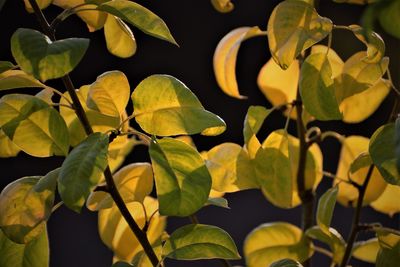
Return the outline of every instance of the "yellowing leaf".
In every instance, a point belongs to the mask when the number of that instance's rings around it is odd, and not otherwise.
[[[40,9],[44,9],[49,6],[52,2],[54,0],[36,0],[36,2],[38,5]],[[34,13],[34,11],[29,1],[30,0],[24,0],[26,10],[30,13]]]
[[[18,146],[15,145],[10,139],[7,135],[6,136],[2,130],[0,130],[0,158],[14,157],[21,151]]]
[[[350,173],[350,166],[359,155],[367,151],[369,142],[368,138],[357,136],[350,136],[343,141],[336,176],[341,179],[348,180],[348,176],[350,176],[351,180],[361,185],[364,181],[368,172],[369,166],[362,167],[353,173]],[[386,183],[383,179],[378,170],[374,167],[373,172],[365,193],[363,205],[367,205],[379,197],[385,189]],[[338,185],[339,190],[337,198],[338,202],[345,206],[351,205],[355,206],[358,198],[358,190],[353,186],[347,183],[336,180],[333,183]]]
[[[166,136],[200,133],[204,135],[218,135],[225,131],[226,127],[225,122],[218,116],[204,109],[197,97],[191,92],[189,88],[176,78],[166,75],[153,75],[143,80],[137,87],[132,94],[132,99],[134,106],[134,110],[133,114],[137,122],[144,131],[153,135]]]
[[[104,28],[105,37],[108,50],[114,55],[122,58],[126,58],[130,57],[135,54],[137,47],[135,38],[132,32],[128,26],[120,19],[111,15],[110,14],[107,18]]]
[[[383,40],[380,35],[375,32],[367,32],[363,30],[363,28],[357,25],[349,25],[350,28],[358,39],[364,43],[367,47],[367,56],[364,60],[365,62],[370,63],[378,63],[383,57],[385,53],[385,44]],[[365,33],[367,38],[364,37]]]
[[[378,243],[378,238],[373,238],[366,241],[356,242],[353,247],[352,256],[360,260],[371,263],[375,263],[378,252],[380,248],[379,241]]]
[[[136,201],[139,202],[143,202],[145,197],[150,194],[153,188],[153,174],[152,169],[150,164],[146,163],[134,163],[126,166],[121,169],[113,175],[114,181],[119,192],[125,203],[128,203]],[[96,192],[92,192],[87,201],[87,208],[94,211],[97,210],[111,208],[114,202],[109,193],[98,191]]]
[[[206,165],[210,173],[212,180],[212,188],[217,191],[222,192],[234,192],[254,188],[258,188],[258,184],[256,179],[251,161],[246,151],[239,145],[232,143],[224,143],[217,146],[208,151],[207,156]]]
[[[237,98],[242,99],[247,97],[240,95],[237,83],[235,70],[236,66],[236,62],[237,56],[241,43],[246,40],[253,37],[258,36],[266,34],[257,27],[240,27],[229,32],[218,44],[214,53],[213,61],[214,73],[218,84],[222,91],[228,95]]]
[[[311,54],[318,53],[327,53],[328,60],[330,64],[332,72],[332,74],[331,78],[334,78],[340,75],[342,71],[344,64],[343,60],[339,57],[335,51],[331,48],[330,47],[328,51],[328,47],[324,45],[313,45],[311,49]]]
[[[313,6],[303,1],[293,0],[286,0],[277,5],[270,16],[268,23],[268,39],[270,51],[272,56],[282,69],[287,69],[300,53],[326,37],[331,31],[333,26],[332,21],[327,18],[319,16]]]
[[[33,77],[20,70],[9,70],[0,74],[0,91],[18,88],[35,87],[41,88],[45,88],[47,86],[37,80]]]
[[[262,224],[251,232],[246,238],[244,244],[244,254],[246,261],[246,265],[249,267],[253,267],[268,266],[278,260],[288,258],[302,262],[308,259],[312,254],[312,244],[304,238],[301,229],[288,223],[282,222],[277,222],[271,223]]]
[[[222,13],[226,13],[231,12],[234,8],[234,4],[229,0],[211,0],[211,2],[214,8],[218,11]]]
[[[112,208],[100,210],[99,215],[98,227],[100,236],[103,242],[114,252],[115,256],[124,261],[130,262],[137,253],[143,250],[139,242],[134,235],[115,204]],[[166,225],[166,217],[161,217],[157,211],[158,207],[158,201],[150,197],[146,197],[143,204],[144,204],[148,216],[154,214],[147,230],[147,236],[151,244],[153,244],[161,237]],[[126,203],[128,209],[140,228],[143,228],[145,224],[146,218],[142,205],[137,202]]]
[[[90,109],[96,110],[105,115],[115,117],[119,117],[122,115],[129,100],[130,93],[130,89],[129,82],[125,74],[119,71],[111,71],[101,74],[96,80],[90,87],[88,94],[87,105]]]
[[[398,201],[393,201],[400,196],[400,186],[396,186],[394,185],[388,184],[382,194],[374,201],[370,204],[374,209],[378,211],[390,215],[388,216],[392,216],[396,213],[400,212],[400,202]]]
[[[80,11],[76,14],[86,23],[89,30],[91,32],[101,29],[104,25],[106,21],[107,15],[106,13],[97,11]],[[65,9],[71,8],[82,4],[86,2],[85,0],[53,0],[53,4],[62,8]],[[76,10],[92,8],[96,8],[96,5],[85,5],[85,6],[78,8]],[[104,0],[105,3],[106,0]]]
[[[6,61],[0,61],[0,74],[2,74],[6,71],[11,70],[17,67],[18,66],[15,66],[12,62]],[[0,4],[0,11],[1,9],[1,2]]]

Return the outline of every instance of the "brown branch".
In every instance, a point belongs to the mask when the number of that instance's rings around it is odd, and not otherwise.
[[[104,172],[107,188],[107,190],[116,204],[119,210],[140,243],[149,259],[154,267],[158,266],[159,261],[147,237],[146,233],[142,231],[130,213],[121,196],[114,182],[110,168],[107,166]],[[73,103],[76,114],[82,125],[87,135],[93,134],[93,130],[90,124],[85,112],[75,91],[75,88],[69,75],[65,75],[62,80],[70,96]],[[29,0],[40,25],[45,34],[53,41],[56,40],[54,32],[50,26],[35,0]]]

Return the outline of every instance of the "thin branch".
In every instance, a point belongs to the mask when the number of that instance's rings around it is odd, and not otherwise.
[[[319,253],[324,255],[330,258],[333,258],[333,253],[328,250],[324,248],[320,247],[314,245],[314,250]]]
[[[59,107],[63,107],[68,108],[72,110],[75,110],[72,106],[64,104],[58,103],[52,103],[51,106]]]
[[[51,213],[53,213],[57,210],[64,204],[63,201],[61,201],[59,202],[53,206],[53,207],[51,211]]]

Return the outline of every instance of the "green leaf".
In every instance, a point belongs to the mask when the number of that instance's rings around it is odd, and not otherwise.
[[[38,238],[34,240],[27,244],[19,244],[15,243],[10,240],[0,231],[0,266],[5,267],[49,267],[49,247],[48,240],[47,231],[48,230],[44,229]]]
[[[67,155],[69,147],[69,139],[67,127],[64,121],[58,112],[41,99],[30,95],[14,94],[4,95],[0,100],[0,126],[3,132],[22,150],[28,154],[38,157],[46,157],[54,155]]]
[[[384,3],[390,3],[385,5],[384,5],[382,9],[380,10],[378,19],[383,29],[390,34],[395,37],[399,39],[400,39],[400,28],[396,26],[400,24],[400,2],[396,0],[392,0],[394,1],[381,1]]]
[[[6,236],[14,242],[19,243],[27,243],[39,236],[45,227],[44,223],[50,216],[54,201],[57,177],[58,179],[59,168],[42,177],[27,177],[16,180],[3,189],[0,195],[0,226]]]
[[[376,166],[387,183],[395,185],[400,185],[400,175],[396,165],[397,160],[395,150],[396,146],[395,141],[395,123],[391,123],[382,126],[378,129],[374,133],[371,138],[369,146],[369,152],[371,156],[373,162]]]
[[[356,242],[353,247],[352,256],[360,260],[371,263],[375,263],[378,252],[380,248],[380,246],[377,238],[373,238],[366,241]]]
[[[303,1],[293,0],[286,0],[277,5],[270,16],[268,23],[268,41],[271,54],[275,61],[280,65],[282,69],[287,69],[300,53],[323,39],[331,32],[333,24],[332,21],[327,18],[319,16],[313,6]]]
[[[174,259],[183,260],[214,259],[212,258],[229,259],[241,259],[234,242],[227,232],[215,226],[198,224],[190,224],[182,227],[173,232],[170,237],[163,246],[162,254],[166,257]]]
[[[133,114],[137,122],[143,130],[150,134],[162,136],[183,135],[188,135],[200,133],[204,135],[218,135],[225,131],[226,125],[224,121],[216,115],[204,109],[197,97],[191,92],[189,88],[176,78],[166,75],[152,75],[141,82],[135,89],[132,95],[132,99],[134,106],[134,110]]]
[[[312,256],[312,244],[304,238],[302,231],[297,227],[291,224],[284,222],[276,222],[274,223],[270,223],[262,224],[251,232],[246,238],[244,244],[244,253],[247,266],[251,267],[268,266],[278,260],[287,258],[301,262],[306,260]]]
[[[360,154],[359,154],[356,158],[351,164],[349,170],[349,171],[351,174],[355,173],[359,170],[363,168],[368,167],[373,164],[372,160],[370,156],[367,152],[365,152]]]
[[[20,70],[10,70],[0,74],[0,91],[19,88],[33,87],[36,88],[44,88],[47,86],[42,83],[31,76]]]
[[[149,10],[142,6],[136,3],[130,1],[124,0],[114,0],[102,4],[97,7],[97,9],[108,13],[118,17],[136,27],[145,33],[152,36],[169,42],[177,45],[167,26],[163,20]]]
[[[272,111],[271,109],[267,109],[261,106],[250,106],[248,110],[245,118],[243,131],[244,141],[248,152],[251,159],[255,158],[257,151],[261,148],[261,144],[256,135],[260,129],[263,123],[266,118]]]
[[[297,261],[296,261],[289,259],[282,259],[284,260],[279,260],[271,264],[269,267],[304,267]]]
[[[380,239],[380,243],[381,245],[381,249],[378,253],[376,260],[376,267],[390,267],[397,266],[400,261],[400,242],[397,238],[397,242],[394,242],[391,246],[383,245]]]
[[[89,39],[75,38],[71,38],[52,42],[48,37],[37,31],[30,29],[19,28],[13,35],[11,39],[11,50],[14,58],[23,71],[34,76],[34,77],[43,81],[62,77],[72,71],[79,63],[87,50],[89,43]]]
[[[10,70],[16,67],[12,62],[6,61],[0,61],[0,74],[1,74],[6,71],[9,70]],[[0,9],[1,11],[1,6],[2,4],[0,1]]]
[[[209,197],[206,203],[206,205],[211,205],[223,208],[230,209],[227,199],[226,199],[222,197]]]
[[[324,193],[319,200],[318,204],[316,217],[317,223],[317,224],[323,232],[329,235],[330,234],[329,230],[331,221],[332,218],[338,192],[338,188],[339,187],[335,186]]]
[[[332,78],[332,68],[327,56],[325,53],[314,53],[307,57],[301,67],[299,87],[300,87],[300,93],[306,110],[318,120],[338,120],[342,118],[342,115],[339,110],[339,106],[334,93],[334,82]]]
[[[165,138],[160,140],[153,140],[150,145],[149,151],[153,167],[158,197],[160,204],[159,210],[161,215],[178,216],[187,216],[193,214],[203,206],[208,199],[211,187],[211,178],[207,168],[200,154],[191,146],[181,141],[170,138]]]
[[[378,63],[383,57],[385,53],[385,44],[381,36],[375,32],[369,31],[367,31],[361,27],[357,25],[349,25],[350,28],[353,32],[356,37],[367,46],[367,57],[363,59],[365,62],[370,63]]]
[[[129,82],[125,74],[120,71],[111,71],[102,74],[97,78],[95,82],[91,84],[88,94],[87,103],[88,108],[98,111],[103,114],[106,115],[119,118],[125,111],[126,106],[129,100],[130,90]]]
[[[67,207],[79,213],[83,205],[86,199],[92,190],[98,183],[104,170],[107,166],[108,135],[100,133],[94,133],[89,136],[75,148],[71,152],[62,164],[60,175],[58,182],[58,190],[63,201]]]

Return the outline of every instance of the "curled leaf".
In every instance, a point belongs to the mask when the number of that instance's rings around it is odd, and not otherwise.
[[[367,55],[364,61],[368,63],[378,63],[383,57],[385,53],[385,44],[382,38],[378,33],[374,32],[366,32],[361,26],[357,25],[350,25],[349,27],[353,32],[356,37],[367,46]]]
[[[104,31],[107,47],[110,53],[114,55],[122,58],[126,58],[130,57],[135,54],[137,47],[135,38],[132,32],[128,26],[120,19],[111,15],[109,15],[104,26]]]

